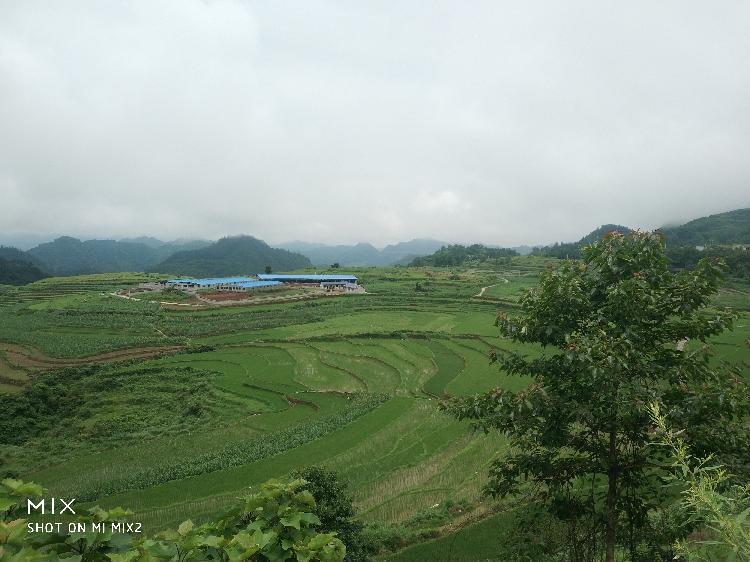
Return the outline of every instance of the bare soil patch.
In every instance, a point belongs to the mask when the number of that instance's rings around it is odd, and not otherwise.
[[[100,363],[114,362],[132,359],[146,359],[165,354],[172,354],[184,349],[184,346],[173,346],[130,348],[78,358],[55,358],[44,355],[41,351],[32,347],[0,342],[0,349],[3,353],[6,362],[13,367],[25,370],[38,371]]]

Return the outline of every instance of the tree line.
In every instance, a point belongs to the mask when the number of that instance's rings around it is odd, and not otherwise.
[[[429,256],[423,256],[414,258],[409,265],[416,267],[428,266],[441,267],[459,266],[471,263],[478,263],[496,261],[509,262],[511,257],[520,255],[515,250],[507,248],[492,248],[479,244],[475,244],[467,246],[457,244],[444,246]]]

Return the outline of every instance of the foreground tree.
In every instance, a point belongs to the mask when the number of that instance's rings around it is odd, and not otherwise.
[[[684,439],[700,454],[713,450],[739,465],[748,451],[748,438],[738,430],[747,411],[747,389],[737,376],[708,362],[709,347],[697,344],[731,326],[732,314],[728,311],[711,311],[708,303],[717,290],[723,273],[719,264],[702,260],[694,270],[675,273],[668,270],[661,238],[652,233],[611,234],[582,250],[582,261],[570,261],[541,275],[539,287],[523,295],[520,315],[497,317],[501,333],[517,342],[541,344],[541,352],[535,357],[496,352],[493,357],[505,372],[534,378],[532,385],[517,394],[498,388],[486,394],[450,401],[443,406],[460,419],[473,419],[483,430],[498,429],[510,437],[510,452],[493,463],[486,492],[496,497],[528,490],[558,518],[576,523],[576,540],[586,544],[586,550],[572,545],[567,559],[582,559],[603,548],[606,561],[613,562],[618,544],[626,549],[631,560],[660,556],[659,545],[649,544],[650,516],[668,501],[661,483],[664,452],[650,446],[652,426],[647,405],[661,402],[673,424],[689,428]],[[643,553],[644,544],[653,552]]]
[[[364,524],[354,519],[356,513],[352,498],[348,493],[346,483],[341,481],[335,471],[330,471],[318,466],[309,466],[295,472],[293,476],[305,481],[304,489],[310,492],[315,500],[314,514],[320,519],[319,533],[335,533],[336,537],[343,542],[346,547],[345,562],[366,562],[372,558],[377,550],[377,546],[363,534]]]
[[[667,424],[658,404],[652,404],[651,414],[658,433],[662,440],[659,444],[668,448],[673,456],[671,482],[680,492],[681,500],[679,506],[690,520],[697,522],[707,535],[706,539],[678,542],[675,549],[680,557],[689,562],[710,562],[716,560],[735,561],[750,560],[750,482],[743,485],[732,483],[732,477],[723,466],[715,463],[712,457],[696,458],[690,452],[680,432],[672,430]]]

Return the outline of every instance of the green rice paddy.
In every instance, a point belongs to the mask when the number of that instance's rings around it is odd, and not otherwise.
[[[504,374],[488,361],[491,348],[539,354],[541,349],[502,341],[492,323],[498,310],[514,311],[521,291],[534,285],[545,260],[516,258],[507,271],[449,271],[397,268],[356,270],[369,294],[254,307],[231,307],[194,311],[165,310],[157,305],[114,298],[108,292],[144,280],[140,274],[52,279],[0,292],[0,342],[10,346],[0,353],[0,394],[17,396],[45,380],[44,372],[81,357],[154,346],[169,346],[170,352],[160,357],[122,357],[71,383],[90,390],[86,403],[69,410],[54,424],[0,453],[0,471],[41,483],[53,493],[68,496],[72,493],[105,507],[120,505],[133,509],[149,534],[188,518],[198,521],[219,511],[250,486],[313,463],[337,470],[348,483],[362,520],[396,523],[445,500],[466,500],[479,515],[487,511],[479,496],[489,462],[506,446],[501,436],[480,434],[438,410],[437,401],[446,396],[467,395],[498,386],[518,390],[530,381]],[[471,553],[478,560],[492,556],[475,538],[508,526],[508,516],[499,514],[448,536],[394,554],[392,560],[428,560],[447,552]],[[743,311],[734,330],[715,340],[716,360],[728,359],[750,373],[747,339],[748,314]],[[735,302],[739,290],[735,284],[722,298]]]

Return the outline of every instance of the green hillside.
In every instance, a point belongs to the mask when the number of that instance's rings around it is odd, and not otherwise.
[[[613,224],[605,224],[589,233],[576,242],[566,243],[557,243],[533,250],[531,254],[562,259],[577,259],[581,257],[580,249],[584,246],[589,244],[599,239],[608,233],[614,231],[626,234],[633,230],[624,226]]]
[[[135,243],[119,242],[112,240],[92,240],[82,241],[72,237],[64,236],[31,249],[28,253],[41,262],[50,273],[64,276],[71,275],[128,271],[142,271],[156,261],[156,251],[144,244]]]
[[[668,257],[677,263],[686,266],[694,266],[700,256],[696,254],[693,259],[687,260],[682,249],[678,253],[674,248],[681,247],[708,246],[724,246],[736,244],[750,244],[750,207],[699,218],[679,226],[662,228],[668,250]],[[535,255],[565,259],[580,259],[580,248],[597,240],[609,232],[614,231],[629,233],[631,228],[614,224],[606,224],[594,230],[576,242],[557,243],[533,250]],[[710,254],[722,257],[727,261],[736,261],[737,256],[726,256],[721,252],[714,252]],[[730,263],[731,272],[738,272],[741,268],[733,267]]]
[[[661,229],[665,236],[667,245],[713,245],[750,244],[750,208],[745,208],[699,218],[677,227],[665,227]]]
[[[0,246],[0,259],[29,263],[40,269],[44,270],[44,265],[32,255],[15,247],[9,246]]]
[[[300,254],[281,249],[271,248],[267,243],[250,236],[226,237],[209,246],[195,250],[177,252],[165,260],[151,267],[151,271],[194,276],[215,276],[239,274],[262,273],[268,265],[275,271],[283,271],[313,266],[308,258]]]
[[[628,227],[615,224],[605,224],[596,229],[580,239],[577,243],[580,246],[587,245],[600,239],[607,234],[611,232],[620,232],[618,233],[626,234],[633,231]]]
[[[49,276],[42,269],[41,264],[32,256],[25,252],[13,247],[0,246],[0,285],[21,285],[33,282]]]
[[[84,241],[64,235],[51,242],[41,244],[24,253],[36,266],[55,275],[63,276],[130,271],[143,271],[179,251],[193,250],[207,246],[209,242],[196,240],[188,241],[163,242],[153,238],[145,237],[127,240],[88,240]]]
[[[36,266],[26,261],[8,260],[0,257],[0,285],[21,285],[33,282],[48,276]]]

